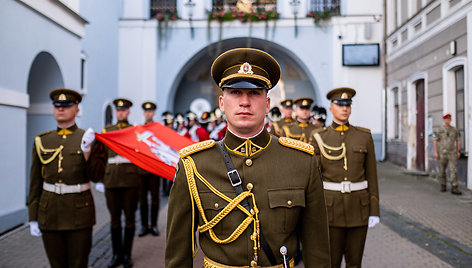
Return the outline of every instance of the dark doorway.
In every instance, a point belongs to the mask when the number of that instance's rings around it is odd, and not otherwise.
[[[416,167],[418,170],[425,171],[425,107],[424,84],[424,80],[421,79],[416,82],[416,130],[417,136],[416,141]]]

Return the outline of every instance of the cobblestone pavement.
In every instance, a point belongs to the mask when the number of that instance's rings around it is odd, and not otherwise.
[[[363,267],[472,267],[472,208],[472,192],[462,188],[464,195],[458,196],[439,192],[439,184],[433,179],[427,176],[417,176],[409,174],[401,168],[389,163],[379,163],[378,168],[381,206],[381,223],[368,231],[363,263]],[[0,237],[0,267],[49,267],[42,245],[41,239],[29,236],[29,229],[26,225]],[[163,197],[159,219],[159,227],[161,234],[158,238],[148,235],[144,237],[135,237],[133,251],[133,257],[136,267],[164,267],[165,231],[167,208],[167,199]],[[105,267],[111,256],[109,232],[109,219],[103,194],[94,192],[97,209],[97,223],[94,229],[93,247],[89,263],[91,267]],[[202,254],[200,251],[194,261],[194,267],[202,267]],[[301,264],[296,267],[305,267]]]

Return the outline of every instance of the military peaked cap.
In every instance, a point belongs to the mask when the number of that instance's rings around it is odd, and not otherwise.
[[[155,103],[151,102],[144,102],[142,105],[142,109],[145,110],[155,110],[157,109],[157,105]]]
[[[265,89],[269,90],[277,84],[280,78],[281,69],[277,61],[272,56],[265,52],[257,49],[249,48],[238,48],[229,50],[220,55],[213,63],[211,69],[211,75],[218,86],[223,89],[228,88],[252,88]]]
[[[49,95],[51,100],[53,101],[53,105],[57,107],[64,107],[80,103],[82,99],[82,96],[77,92],[73,90],[64,88],[58,88],[52,90]]]
[[[114,100],[113,99],[113,104],[114,104],[117,110],[122,110],[130,108],[133,104],[130,100],[123,98],[118,98]]]
[[[339,87],[341,88],[336,88],[332,90],[327,93],[327,99],[328,99],[333,103],[340,105],[351,105],[352,103],[352,97],[354,97],[356,93],[354,89],[346,87]]]
[[[185,119],[182,113],[177,113],[175,117],[176,122],[181,123],[185,123]]]
[[[209,112],[203,112],[201,116],[198,120],[200,124],[202,124],[209,123],[210,121],[211,116]]]
[[[293,104],[293,100],[289,99],[287,99],[282,101],[279,103],[283,106],[281,107],[288,108],[292,108]]]
[[[311,104],[315,101],[311,98],[307,97],[301,97],[294,100],[295,105],[296,105],[301,108],[309,109],[311,108]]]

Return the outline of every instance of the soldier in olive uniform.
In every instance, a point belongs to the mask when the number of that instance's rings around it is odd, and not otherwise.
[[[460,195],[463,193],[458,189],[457,172],[457,160],[460,156],[461,142],[460,138],[460,134],[457,129],[451,126],[451,114],[447,114],[443,116],[444,125],[435,131],[435,136],[433,141],[434,153],[436,158],[439,159],[439,179],[441,186],[440,191],[444,193],[447,189],[446,182],[446,167],[448,167],[451,179],[451,193],[456,195]],[[439,143],[439,149],[437,148]]]
[[[280,103],[282,110],[281,108],[282,119],[278,121],[272,123],[270,134],[272,134],[278,137],[283,136],[282,126],[288,125],[294,122],[294,119],[292,118],[293,108],[293,102],[291,99],[287,99],[281,102]]]
[[[90,147],[95,135],[91,129],[85,131],[77,127],[75,123],[75,118],[79,111],[78,105],[82,98],[80,94],[70,89],[54,89],[49,94],[54,106],[54,117],[58,125],[57,129],[40,134],[35,137],[30,178],[30,189],[28,199],[29,218],[31,235],[42,236],[44,245],[51,267],[88,267],[88,258],[92,244],[92,228],[95,223],[95,214],[94,203],[90,188],[90,181],[87,175],[86,166],[86,160],[90,154]]]
[[[370,130],[348,124],[351,111],[352,98],[356,93],[353,88],[336,88],[327,93],[327,97],[331,102],[330,111],[333,115],[333,122],[330,126],[314,131],[311,136],[311,142],[315,148],[315,154],[319,159],[328,213],[332,267],[340,267],[343,254],[346,262],[346,267],[361,267],[362,258],[367,231],[367,227],[374,227],[379,221],[379,203],[375,153],[373,141]]]
[[[305,142],[309,142],[310,134],[316,129],[320,127],[310,123],[311,104],[313,103],[313,99],[306,97],[302,97],[295,100],[294,103],[296,106],[295,114],[296,112],[296,119],[293,123],[286,125],[282,127],[282,132],[281,136],[290,138],[298,140]]]
[[[141,177],[141,185],[139,194],[139,198],[141,222],[141,229],[138,235],[141,237],[149,233],[150,233],[154,236],[159,236],[160,233],[157,227],[158,214],[159,210],[160,196],[160,182],[161,178],[158,176],[142,169],[139,169]],[[145,124],[152,123],[154,114],[157,107],[156,103],[150,102],[145,102],[141,105],[144,111],[145,120]],[[151,207],[150,211],[151,217],[151,227],[149,227],[149,218],[148,191],[151,195]]]
[[[106,200],[111,219],[111,235],[113,255],[107,267],[116,267],[122,264],[126,267],[132,267],[133,263],[131,256],[133,240],[135,232],[135,215],[137,208],[138,198],[139,194],[138,190],[140,185],[140,176],[138,172],[138,167],[125,158],[119,155],[99,142],[96,142],[92,149],[92,157],[91,161],[102,161],[106,166],[103,179],[104,180]],[[123,98],[118,98],[113,101],[116,109],[116,116],[118,120],[117,124],[106,126],[102,131],[103,133],[123,129],[132,126],[128,121],[128,117],[130,112],[129,108],[132,106],[132,102]],[[124,239],[122,239],[122,231],[121,218],[123,212],[125,217]],[[101,150],[95,148],[103,148]]]
[[[263,51],[247,48],[240,48],[226,51],[214,61],[211,71],[212,77],[224,93],[219,98],[219,106],[226,116],[228,127],[224,140],[219,142],[208,140],[182,149],[169,201],[167,229],[166,267],[191,267],[196,251],[195,231],[199,230],[199,243],[205,256],[204,267],[282,267],[281,246],[290,267],[294,267],[291,258],[296,251],[299,237],[303,245],[305,267],[329,267],[330,262],[327,219],[323,191],[312,146],[302,142],[286,138],[278,138],[268,133],[264,126],[264,118],[270,107],[270,100],[267,96],[268,91],[277,84],[280,76],[280,67],[275,59]]]

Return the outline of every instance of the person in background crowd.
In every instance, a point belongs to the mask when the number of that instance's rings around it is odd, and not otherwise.
[[[293,100],[289,99],[287,99],[280,102],[282,109],[281,108],[282,119],[275,121],[272,122],[270,133],[278,137],[283,136],[283,129],[282,131],[283,126],[288,125],[294,122],[294,119],[292,118],[293,110]]]
[[[82,96],[74,90],[61,88],[52,90],[49,95],[54,107],[53,114],[57,124],[57,129],[45,132],[36,136],[33,148],[33,153],[30,177],[30,184],[28,200],[28,211],[31,236],[42,236],[44,246],[51,268],[58,268],[66,267],[75,268],[88,268],[88,259],[92,244],[92,229],[95,222],[95,212],[94,201],[90,189],[90,180],[87,175],[86,161],[90,155],[91,145],[95,137],[92,128],[85,131],[77,127],[75,119],[79,112],[78,104],[82,101]]]
[[[197,123],[197,116],[194,112],[188,111],[186,114],[188,124],[187,126],[188,132],[186,136],[196,142],[198,142],[199,141],[196,131],[198,128],[199,127]]]
[[[296,112],[296,121],[290,124],[284,125],[282,128],[282,136],[298,140],[305,142],[309,141],[310,134],[318,127],[310,123],[310,119],[311,105],[313,103],[313,99],[306,97],[302,97],[295,100],[294,103],[296,106],[295,114]]]
[[[314,125],[321,127],[324,127],[325,125],[326,119],[327,117],[327,113],[325,108],[321,107],[315,105],[312,109],[311,117]]]
[[[435,157],[439,160],[439,172],[440,192],[446,192],[447,190],[446,167],[448,167],[451,180],[451,194],[460,195],[463,193],[458,189],[457,170],[457,160],[460,156],[461,145],[460,134],[451,124],[451,114],[444,114],[443,119],[444,125],[442,126],[434,132],[433,148]]]
[[[210,139],[209,135],[209,131],[207,130],[209,122],[210,122],[210,113],[208,112],[204,112],[198,120],[200,126],[197,128],[196,132],[197,138],[198,136],[198,141],[204,141]]]
[[[175,121],[176,125],[175,128],[178,133],[182,136],[186,136],[186,135],[188,132],[188,130],[186,126],[185,125],[185,119],[182,113],[177,113],[175,117]]]
[[[161,118],[165,126],[166,126],[172,129],[175,127],[173,125],[174,121],[174,117],[172,113],[168,111],[164,111],[166,112],[163,112]]]

